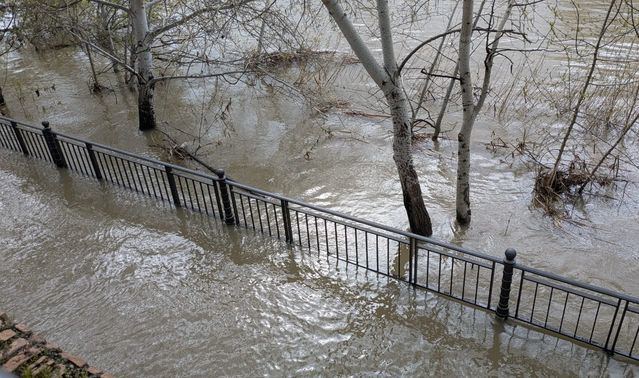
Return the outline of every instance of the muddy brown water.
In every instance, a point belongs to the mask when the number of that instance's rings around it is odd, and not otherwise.
[[[206,218],[164,206],[123,191],[74,176],[15,154],[0,150],[0,307],[98,366],[123,376],[318,374],[329,370],[337,374],[440,375],[638,375],[637,368],[609,358],[603,353],[507,323],[497,322],[491,315],[364,272],[333,265],[251,232],[232,230]],[[400,228],[407,226],[391,156],[389,131],[379,119],[343,115],[337,110],[322,118],[292,97],[244,86],[224,87],[213,103],[231,102],[229,128],[207,128],[216,113],[208,108],[212,82],[174,83],[158,87],[157,108],[161,126],[182,142],[192,140],[180,131],[206,135],[201,157],[245,183]],[[493,120],[481,119],[474,135],[472,183],[473,223],[464,233],[454,229],[455,142],[444,140],[438,147],[426,142],[417,146],[415,160],[423,180],[424,196],[434,222],[436,237],[499,256],[509,247],[517,248],[521,263],[635,295],[639,294],[638,201],[634,183],[627,187],[622,201],[593,197],[572,211],[582,225],[566,223],[559,227],[530,205],[533,173],[485,149],[493,131],[507,135],[513,131]],[[37,122],[47,119],[55,130],[155,157],[167,158],[155,145],[162,137],[157,133],[140,134],[136,129],[135,96],[113,75],[104,75],[104,84],[114,89],[99,96],[89,94],[86,57],[79,51],[66,49],[40,54],[24,51],[4,57],[5,77],[3,88],[11,117]],[[358,70],[348,71],[341,95],[353,95],[348,86],[366,90],[366,77]],[[323,129],[333,130],[330,139]]]
[[[339,266],[249,231],[235,231],[205,217],[169,207],[116,188],[55,170],[51,166],[0,150],[0,240],[3,246],[0,268],[0,305],[46,336],[101,367],[122,376],[304,375],[331,374],[443,375],[468,376],[483,374],[503,376],[535,374],[545,376],[582,375],[634,375],[638,370],[597,351],[495,319],[492,315],[375,275]]]

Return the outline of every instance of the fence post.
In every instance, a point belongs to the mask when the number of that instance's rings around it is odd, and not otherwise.
[[[63,153],[60,145],[55,134],[51,131],[50,126],[48,121],[43,121],[41,125],[45,128],[42,131],[45,141],[51,156],[54,162],[58,168],[67,168]]]
[[[172,168],[169,166],[165,165],[164,167],[167,177],[169,184],[169,186],[173,200],[174,203],[176,207],[180,207],[181,206],[179,197],[174,176],[172,173]]]
[[[501,285],[501,289],[499,298],[499,302],[496,311],[496,315],[501,318],[507,318],[509,315],[509,299],[511,288],[514,267],[515,263],[516,253],[514,249],[510,248],[505,251],[505,258],[503,262],[504,266]]]
[[[21,150],[22,151],[24,155],[29,155],[29,153],[23,138],[22,134],[19,129],[18,130],[17,124],[15,121],[11,121],[11,125],[15,136],[17,140]]]
[[[215,172],[219,179],[220,188],[225,224],[230,225],[235,224],[235,220],[230,199],[229,197],[228,186],[226,182],[225,171],[217,169]]]
[[[286,241],[287,243],[291,243],[293,242],[292,229],[288,204],[288,201],[281,199],[281,205],[283,217],[285,236]]]
[[[93,145],[89,142],[85,142],[85,146],[89,157],[90,162],[95,174],[95,176],[98,180],[102,180],[102,176],[95,153],[93,149]]]

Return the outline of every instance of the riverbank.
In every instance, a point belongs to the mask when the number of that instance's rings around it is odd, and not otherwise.
[[[89,364],[82,358],[63,351],[55,344],[46,340],[41,336],[29,329],[25,323],[13,323],[4,312],[0,311],[0,373],[10,373],[23,377],[89,377],[112,378],[113,376]]]

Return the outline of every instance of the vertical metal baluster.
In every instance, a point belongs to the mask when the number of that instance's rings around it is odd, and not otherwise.
[[[187,200],[187,196],[185,194],[183,182],[183,177],[180,175],[176,175],[174,176],[178,178],[177,179],[176,183],[177,183],[179,188],[179,192],[182,196],[182,202],[184,206],[188,208]],[[191,200],[190,195],[188,198],[189,202]],[[191,204],[191,209],[192,207],[192,202]]]
[[[60,150],[63,155],[66,155],[66,159],[68,166],[69,169],[73,171],[78,171],[77,167],[76,167],[74,159],[68,157],[72,156],[68,150],[69,147],[64,143],[62,143],[60,144],[61,150]]]
[[[554,289],[555,288],[551,287],[551,290],[548,304],[546,316],[544,324],[544,328],[548,327],[547,326],[548,319],[553,295]]]
[[[411,237],[409,237],[409,243],[408,247],[409,251],[408,258],[409,265],[408,274],[409,272],[408,278],[408,282],[412,284],[413,282],[413,268],[414,250],[414,246],[415,240]]]
[[[212,183],[212,184],[206,184],[209,198],[209,202],[211,207],[211,216],[215,216],[215,209],[213,199],[214,198],[212,194],[210,189],[212,185],[214,189],[213,193],[214,193],[216,199],[217,201],[216,184],[214,180]]]
[[[375,234],[376,240],[376,268],[377,272],[380,272],[379,263],[379,235],[377,234]]]
[[[307,234],[307,241],[308,249],[310,250],[311,248],[310,235],[311,237],[310,233],[308,221],[308,214],[306,213],[304,213],[305,217],[305,222]]]
[[[38,154],[39,158],[46,161],[52,161],[52,159],[45,140],[42,139],[44,138],[40,138],[40,135],[35,133],[31,133],[32,137],[33,144],[35,149],[38,149],[39,153]]]
[[[233,185],[230,184],[226,186],[228,186],[228,190],[230,195],[230,200],[232,208],[232,219],[227,219],[226,223],[238,225],[240,224],[239,218],[239,214],[237,209],[237,205],[235,197],[235,193]],[[229,223],[232,221],[234,223]]]
[[[0,143],[4,148],[12,150],[21,151],[20,145],[16,148],[14,143],[12,142],[10,137],[5,133],[5,124],[1,123],[0,124]],[[28,155],[28,150],[25,154],[23,149],[22,152],[26,155]],[[14,132],[15,134],[15,130],[14,128]]]
[[[71,151],[72,159],[77,167],[77,171],[80,175],[84,175],[85,173],[83,169],[80,154],[78,150],[76,145],[71,143],[65,143]],[[65,142],[60,141],[61,145]],[[66,160],[66,155],[65,158]]]
[[[263,229],[261,213],[260,208],[260,201],[256,199],[255,199],[257,210],[258,217],[260,228],[260,232],[263,233],[264,233],[264,229]]]
[[[315,229],[316,233],[316,239],[318,251],[318,257],[320,256],[321,250],[319,236],[318,225],[317,220],[318,220],[317,216],[314,216]]]
[[[272,236],[272,232],[271,228],[270,217],[268,211],[268,204],[265,200],[264,205],[266,218],[268,230],[269,236],[273,237]]]
[[[97,153],[97,155],[98,161],[102,163],[102,172],[106,172],[108,177],[108,180],[113,183],[117,184],[115,180],[114,180],[111,172],[111,168],[107,162],[106,161],[106,157],[105,155],[101,153]]]
[[[178,198],[179,202],[179,198],[177,194],[177,190],[175,187],[175,183],[173,180],[173,187],[171,187],[171,181],[165,167],[165,171],[159,170],[159,174],[162,179],[162,184],[163,190],[166,196],[166,200],[169,201],[174,201],[174,198]],[[175,189],[175,193],[174,194],[173,189]],[[171,172],[171,177],[173,177]]]
[[[122,158],[118,157],[115,157],[116,162],[120,167],[120,164],[122,168],[122,172],[124,172],[124,176],[126,179],[126,181],[128,188],[133,190],[134,189],[129,178],[129,172],[127,172],[126,167]]]
[[[193,192],[196,200],[195,203],[197,204],[198,208],[198,212],[202,212],[201,210],[201,206],[197,190],[197,186],[195,185],[195,181],[194,179],[190,179],[191,187],[193,188]]]
[[[462,290],[461,299],[464,300],[465,292],[466,275],[467,271],[467,261],[464,261],[464,265],[463,276]]]
[[[438,276],[437,291],[440,292],[441,292],[441,276],[442,260],[442,256],[443,255],[439,254],[438,261]]]
[[[390,263],[390,239],[388,238],[386,238],[386,272],[390,277],[391,273],[391,268],[392,270]]]
[[[330,253],[329,248],[328,234],[327,227],[327,221],[328,220],[324,219],[325,238],[326,245],[326,248],[327,258]]]
[[[566,291],[566,297],[564,303],[564,307],[562,313],[561,322],[560,320],[560,325],[558,333],[562,334],[561,333],[563,325],[565,314],[567,308],[567,304],[570,293]]]
[[[610,349],[610,350],[613,354],[615,352],[615,348],[620,332],[624,322],[625,316],[627,312],[629,304],[629,303],[630,302],[626,301],[620,320],[616,333],[614,340]]]
[[[449,295],[453,296],[453,287],[454,273],[455,259],[456,258],[452,257],[451,266],[450,280]]]
[[[366,268],[369,269],[369,264],[368,247],[368,232],[366,231],[364,231],[365,235],[365,256]]]
[[[255,232],[256,229],[254,221],[253,210],[251,204],[251,198],[247,196],[247,200],[250,212],[250,216],[252,223],[252,227]]]
[[[530,321],[533,325],[534,323],[534,312],[536,304],[536,298],[539,284],[537,283],[535,283],[535,288],[533,300],[531,314]]]
[[[487,309],[491,310],[492,295],[494,278],[494,274],[496,266],[496,264],[494,260],[492,263],[490,279],[488,297],[487,305]]]
[[[154,171],[152,167],[147,166],[143,166],[146,168],[146,174],[148,177],[148,179],[151,184],[151,186],[154,198],[158,199],[158,194],[156,188],[156,181],[153,180],[153,175],[151,174],[152,170]]]
[[[345,246],[345,254],[346,258],[345,258],[347,263],[349,262],[348,247],[347,227],[344,223],[344,228]],[[348,264],[347,265],[348,267]]]
[[[220,199],[219,182],[217,181],[213,181],[214,185],[214,190],[216,203],[220,219],[224,219],[223,210],[222,203],[221,205]],[[242,202],[242,210],[244,214],[243,204]],[[245,227],[246,225],[246,220],[245,222]],[[241,196],[240,194],[240,198],[241,200]]]
[[[238,197],[239,195],[242,210],[242,214],[245,228],[249,229],[249,225],[248,225],[245,213],[244,201],[243,200],[243,195],[242,195],[238,193]]]
[[[45,160],[43,156],[37,148],[36,143],[34,139],[33,133],[29,131],[28,130],[25,134],[25,135],[27,142],[28,147],[30,147],[31,151],[31,155],[34,156],[39,159],[44,160]]]
[[[426,249],[427,254],[426,275],[426,282],[425,286],[428,290],[429,286],[430,268],[430,257],[431,251],[428,249]]]
[[[479,278],[481,266],[479,265],[477,265],[476,277],[476,282],[474,300],[473,302],[476,306],[477,304],[478,293],[479,283]]]
[[[149,196],[153,195],[153,194],[149,187],[147,178],[144,172],[144,169],[142,169],[146,166],[142,164],[136,164],[136,171],[138,171],[138,167],[139,167],[139,171],[142,177],[142,181],[143,181],[146,192]]]
[[[276,226],[277,238],[280,239],[281,239],[281,235],[280,230],[278,216],[277,212],[277,208],[275,204],[273,203],[272,205],[274,216]]]
[[[353,228],[354,232],[355,244],[355,255],[356,265],[359,265],[358,254],[359,256],[358,247],[357,228]]]
[[[337,223],[336,222],[332,222],[334,223],[335,237],[336,255],[337,260],[339,260],[339,253],[338,242],[338,238]]]
[[[617,315],[620,307],[621,307],[621,303],[622,299],[620,298],[619,298],[616,306],[615,309],[612,322],[610,323],[610,327],[607,338],[605,343],[604,350],[609,350],[608,347],[609,342],[613,331],[613,328],[615,324]]]
[[[136,163],[132,163],[131,161],[127,160],[126,160],[129,171],[131,173],[131,177],[134,184],[135,190],[137,192],[143,193],[145,191],[144,190],[142,186],[141,180],[137,171],[135,168],[136,167]]]
[[[591,344],[594,333],[598,316],[600,310],[601,302],[598,302],[598,304],[595,317],[593,322],[593,326],[591,330],[590,338],[589,339],[589,344],[590,342]]]
[[[398,241],[397,244],[397,262],[396,277],[399,278],[402,276],[400,274],[401,270],[401,242]]]
[[[122,174],[119,165],[115,163],[116,159],[111,155],[105,155],[108,159],[111,164],[111,168],[113,169],[114,174],[116,178],[116,184],[121,185],[119,186],[125,187],[123,175]]]
[[[203,183],[200,181],[198,181],[200,188],[200,193],[201,193],[204,204],[205,212],[207,215],[208,216],[210,215],[207,204],[204,189]],[[207,188],[210,200],[210,191],[208,188],[209,185],[208,184],[204,184],[208,187]]]
[[[68,155],[64,157],[67,163],[72,162],[74,166],[73,170],[82,175],[84,174],[81,164],[79,156],[74,144],[62,142],[60,142],[60,146],[65,145]],[[60,150],[64,153],[63,149]]]
[[[299,212],[297,211],[295,211],[296,222],[298,235],[299,241],[299,243],[300,247],[302,245],[301,230],[299,220]]]
[[[525,271],[521,270],[521,275],[519,288],[518,293],[515,317],[517,320],[521,301],[521,296],[523,289],[523,285],[524,281]],[[500,303],[501,301],[501,294],[500,292]],[[504,266],[504,270],[505,268],[507,266]]]
[[[178,176],[180,179],[180,185],[182,188],[182,182],[184,182],[184,186],[186,186],[186,190],[189,196],[189,202],[192,210],[196,210],[195,209],[193,201],[193,196],[190,189],[189,182],[189,181],[193,181],[192,180],[185,178],[187,177]]]
[[[630,358],[634,358],[633,355],[634,355],[633,352],[637,340],[639,335],[639,324],[635,333],[634,339],[632,344],[629,350],[629,354],[628,354]]]
[[[573,338],[575,338],[577,333],[583,308],[583,306],[585,299],[586,298],[582,297],[581,303],[578,316],[576,325],[575,330],[573,336]]]

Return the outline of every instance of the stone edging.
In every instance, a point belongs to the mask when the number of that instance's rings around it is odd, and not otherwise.
[[[110,374],[106,373],[95,367],[89,366],[85,360],[81,358],[62,351],[56,344],[47,341],[41,336],[33,332],[23,323],[16,324],[10,321],[6,314],[0,311],[0,378],[4,378],[8,374],[9,378],[14,375],[18,376],[39,377],[45,378],[52,377],[60,377],[115,378]]]

